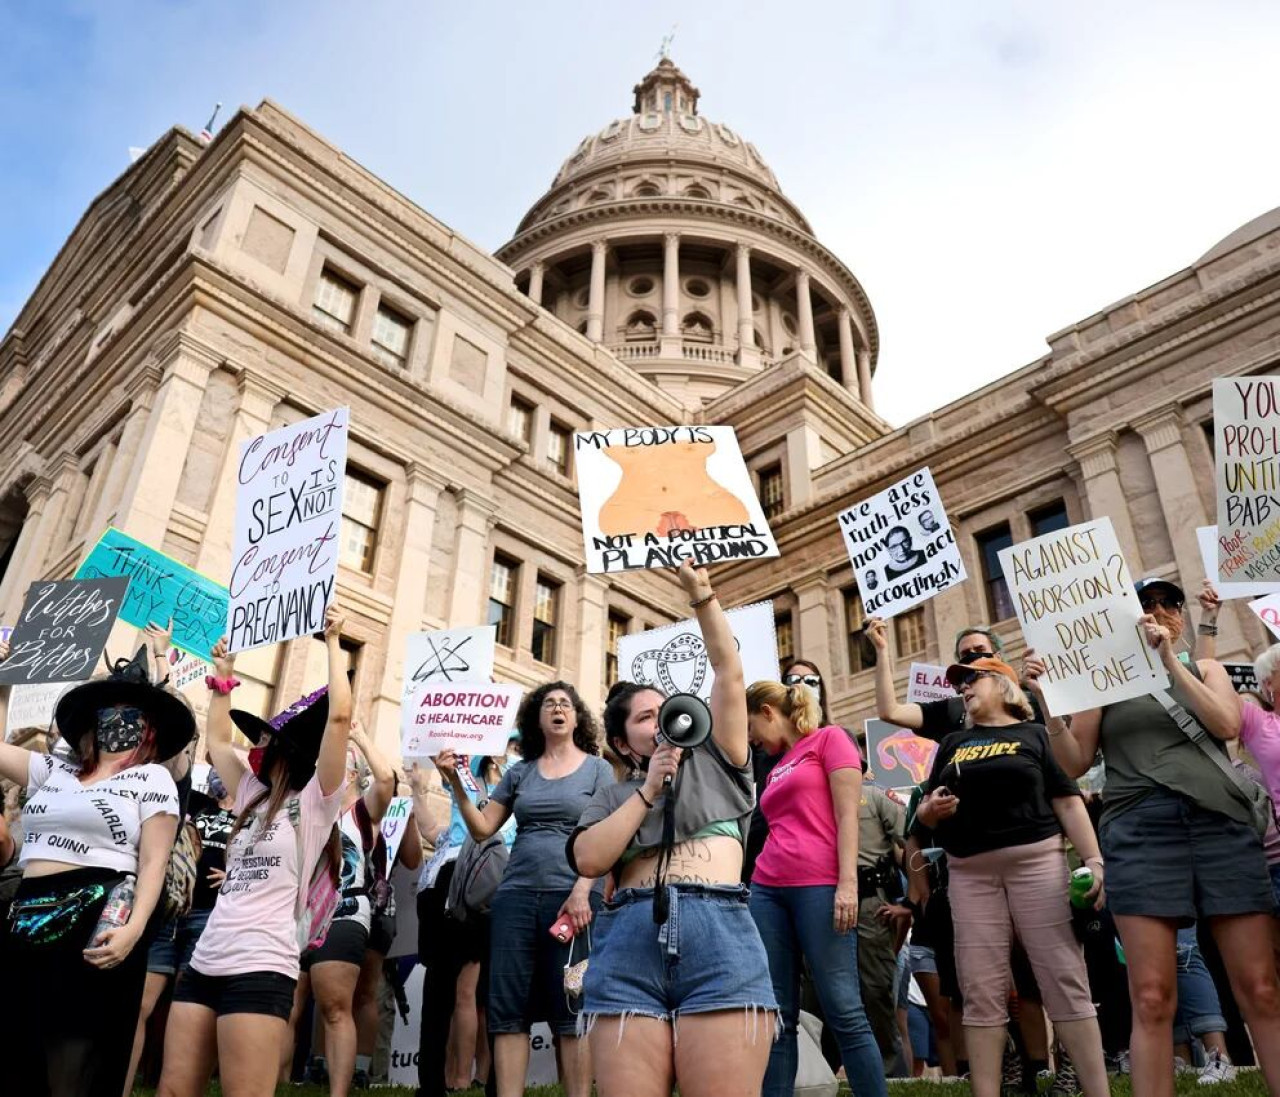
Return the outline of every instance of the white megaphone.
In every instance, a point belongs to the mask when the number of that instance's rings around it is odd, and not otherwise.
[[[662,704],[657,717],[658,726],[657,743],[668,742],[682,749],[693,749],[701,745],[711,734],[713,722],[709,707],[695,694],[679,693],[671,696]],[[668,776],[663,783],[669,785],[672,779]]]

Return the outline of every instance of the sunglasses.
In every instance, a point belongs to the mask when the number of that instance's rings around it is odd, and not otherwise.
[[[815,674],[802,675],[794,674],[788,674],[783,676],[782,681],[784,685],[791,686],[802,684],[814,688],[818,688],[821,684],[821,680],[819,676]]]
[[[959,689],[974,682],[981,677],[994,676],[995,672],[984,670],[970,670],[956,676],[955,687]]]
[[[1164,608],[1175,612],[1183,610],[1184,602],[1176,597],[1157,592],[1145,593],[1139,596],[1140,605],[1145,610],[1156,608]]]
[[[972,649],[959,656],[958,661],[961,664],[967,665],[979,659],[990,658],[996,654],[992,651],[984,651],[976,649]]]

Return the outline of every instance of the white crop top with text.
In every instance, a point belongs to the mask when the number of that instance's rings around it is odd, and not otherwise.
[[[26,802],[22,812],[24,837],[19,864],[43,860],[136,873],[142,822],[157,814],[179,815],[177,790],[171,774],[160,764],[136,765],[90,785],[80,784],[77,768],[53,756],[31,753]]]

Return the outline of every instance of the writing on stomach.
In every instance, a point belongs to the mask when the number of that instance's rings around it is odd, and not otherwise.
[[[741,877],[743,850],[739,841],[727,835],[717,835],[712,837],[691,839],[675,845],[664,877],[666,884],[685,883],[714,885],[739,884]],[[626,888],[654,887],[658,856],[658,849],[643,851],[623,869],[620,886]]]

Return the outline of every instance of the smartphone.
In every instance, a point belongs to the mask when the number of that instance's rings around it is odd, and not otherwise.
[[[574,937],[575,933],[572,921],[567,918],[562,918],[549,928],[549,934],[561,943],[566,943]]]

